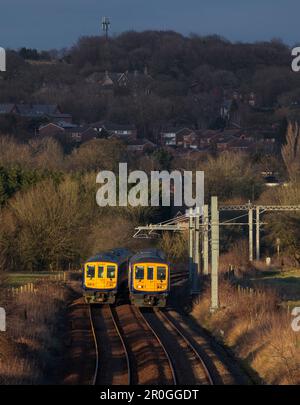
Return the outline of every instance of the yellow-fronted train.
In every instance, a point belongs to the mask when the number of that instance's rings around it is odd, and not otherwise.
[[[128,266],[129,260],[132,254],[128,249],[119,248],[110,251],[98,254],[90,258],[84,263],[83,278],[83,294],[87,303],[103,303],[114,304],[121,293],[127,290],[128,278]]]
[[[129,262],[129,273],[128,278],[130,299],[133,304],[140,307],[165,307],[166,305],[170,289],[170,267],[163,252],[157,249],[146,249],[132,256]]]

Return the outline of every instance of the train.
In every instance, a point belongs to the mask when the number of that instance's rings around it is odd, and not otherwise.
[[[104,303],[111,304],[115,304],[121,292],[122,292],[127,288],[128,280],[128,270],[129,260],[132,254],[129,250],[123,248],[119,248],[98,254],[90,258],[84,263],[83,270],[83,293],[86,303],[93,304]]]
[[[170,266],[166,259],[165,255],[161,250],[155,249],[145,249],[133,255],[129,250],[120,248],[99,254],[90,258],[84,263],[83,276],[83,293],[86,303],[91,304],[115,304],[119,298],[123,296],[125,292],[129,291],[129,298],[132,304],[139,307],[165,307],[170,290]]]
[[[167,299],[170,291],[170,266],[166,259],[165,255],[161,250],[155,249],[147,249],[137,253],[130,258],[129,265],[129,272],[128,279],[130,300],[133,305],[140,307],[165,307],[167,303]]]

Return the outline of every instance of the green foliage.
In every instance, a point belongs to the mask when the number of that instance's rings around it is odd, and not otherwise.
[[[263,184],[254,167],[251,165],[248,157],[242,154],[230,153],[226,152],[217,157],[209,157],[208,161],[203,164],[199,169],[204,170],[205,176],[205,181],[206,197],[208,198],[213,195],[217,195],[222,202],[230,199],[255,200],[259,197],[263,189]]]
[[[18,165],[12,167],[6,168],[2,166],[0,168],[0,205],[3,205],[18,191],[27,189],[41,181],[47,178],[52,178],[55,182],[59,182],[62,176],[62,174],[58,172],[53,172],[48,170],[26,169]]]
[[[170,170],[173,158],[172,154],[165,149],[161,148],[160,148],[153,153],[153,157],[157,162],[159,166],[160,170]]]

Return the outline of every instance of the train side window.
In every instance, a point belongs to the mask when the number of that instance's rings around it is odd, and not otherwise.
[[[142,266],[137,266],[135,269],[135,277],[137,280],[141,280],[144,279],[144,267]]]
[[[164,281],[162,280],[166,280],[166,268],[164,267],[158,267],[157,270],[157,280]]]
[[[115,278],[116,270],[114,266],[108,266],[107,269],[107,278],[111,278],[109,279]]]
[[[98,266],[98,278],[104,278],[104,267],[102,266]]]
[[[87,277],[91,279],[94,278],[95,278],[95,266],[92,266],[88,265],[87,268]]]
[[[147,270],[147,279],[149,280],[153,280],[154,276],[154,268],[152,267],[148,267]]]

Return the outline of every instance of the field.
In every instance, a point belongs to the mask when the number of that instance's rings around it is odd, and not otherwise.
[[[203,325],[238,357],[243,360],[245,367],[257,376],[257,381],[268,384],[300,384],[300,360],[299,356],[300,336],[292,330],[291,324],[292,320],[291,309],[300,303],[300,271],[293,269],[285,271],[274,269],[258,271],[254,269],[255,276],[244,277],[240,280],[240,284],[247,287],[237,288],[238,279],[234,285],[228,281],[221,281],[220,290],[220,310],[213,314],[209,314],[210,296],[210,290],[208,285],[199,300],[195,305],[192,312],[192,317]]]

